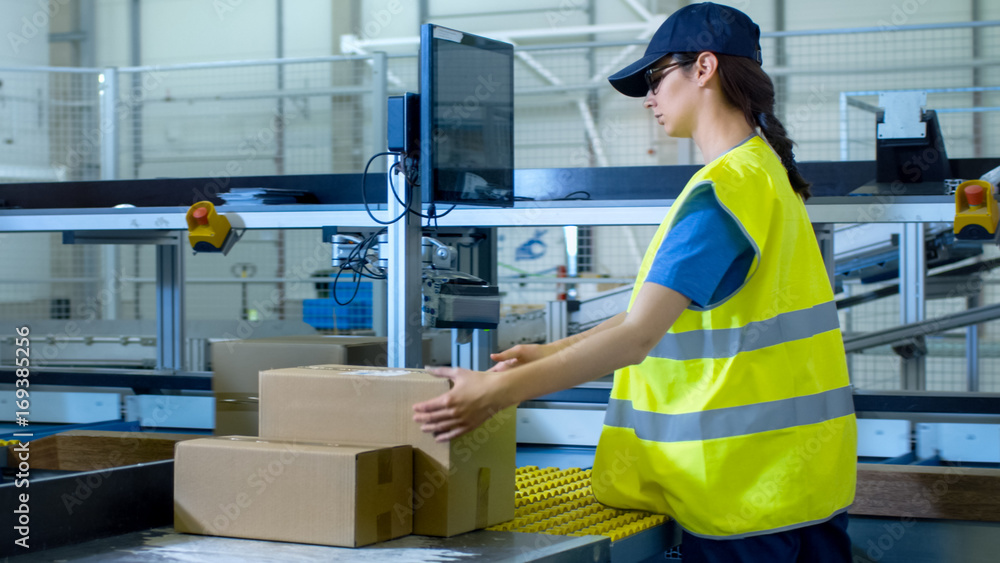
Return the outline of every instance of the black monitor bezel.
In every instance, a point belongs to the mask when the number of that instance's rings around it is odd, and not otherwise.
[[[420,85],[420,144],[419,171],[422,201],[426,204],[453,204],[498,207],[512,207],[514,203],[514,183],[513,98],[513,45],[500,41],[463,32],[435,24],[425,24],[421,26],[419,79]],[[511,130],[509,150],[511,165],[508,175],[511,188],[510,198],[502,200],[459,200],[442,198],[435,188],[435,169],[432,162],[433,156],[433,109],[436,101],[434,96],[433,79],[437,70],[433,55],[433,42],[446,40],[435,38],[435,29],[442,29],[449,33],[461,34],[461,41],[452,41],[477,48],[507,53],[511,63],[511,81],[510,88],[511,110]]]

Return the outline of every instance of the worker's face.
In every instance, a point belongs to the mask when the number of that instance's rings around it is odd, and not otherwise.
[[[649,90],[644,101],[644,107],[652,110],[654,118],[670,137],[691,137],[691,118],[698,85],[692,78],[689,69],[674,64],[673,58],[668,57],[653,65],[653,69],[664,68],[648,80],[656,87]]]

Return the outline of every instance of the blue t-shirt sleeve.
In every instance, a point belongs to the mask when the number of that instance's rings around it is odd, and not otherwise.
[[[672,289],[691,299],[694,305],[703,308],[714,306],[734,294],[742,286],[753,263],[755,252],[749,239],[735,219],[721,207],[710,188],[690,196],[685,204],[682,216],[677,220],[661,243],[647,276],[646,280]]]

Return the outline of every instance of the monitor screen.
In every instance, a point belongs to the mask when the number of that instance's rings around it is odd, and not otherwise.
[[[420,178],[424,202],[501,206],[512,206],[514,201],[513,180],[513,45],[426,23],[421,29],[420,100]]]

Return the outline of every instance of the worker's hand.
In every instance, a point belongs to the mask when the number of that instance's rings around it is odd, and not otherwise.
[[[499,372],[535,361],[554,353],[554,348],[550,345],[523,344],[517,345],[503,352],[491,354],[491,359],[498,363],[489,370],[491,372]]]
[[[436,441],[443,442],[459,436],[475,429],[505,406],[498,401],[498,377],[459,368],[430,368],[425,369],[434,375],[450,379],[453,385],[451,390],[433,399],[414,405],[414,421],[421,424],[422,431],[434,434]]]

